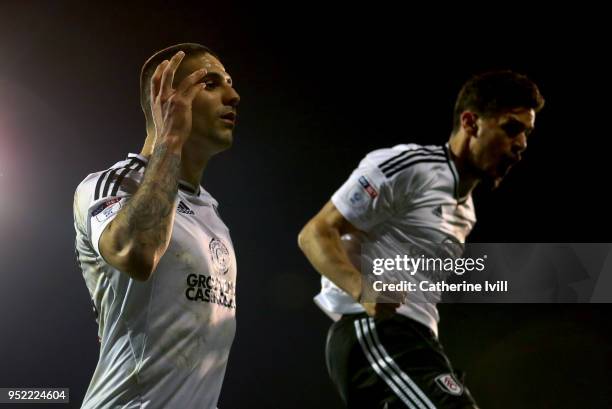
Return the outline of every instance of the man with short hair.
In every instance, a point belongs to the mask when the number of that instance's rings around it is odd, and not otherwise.
[[[157,52],[144,64],[141,75],[141,104],[146,117],[147,135],[141,154],[132,154],[104,171],[88,175],[76,190],[74,204],[77,257],[98,317],[100,346],[100,357],[83,403],[82,408],[216,408],[235,329],[235,302],[236,261],[229,231],[219,216],[217,201],[199,185],[202,174],[211,157],[231,146],[239,101],[230,76],[216,55],[202,45],[189,43],[176,45]]]
[[[348,408],[388,409],[397,408],[477,408],[476,403],[455,372],[438,341],[438,311],[430,298],[416,292],[402,304],[378,302],[370,294],[357,260],[378,258],[395,259],[406,246],[420,249],[434,256],[444,243],[464,243],[476,221],[471,194],[477,184],[484,181],[496,187],[525,151],[528,136],[534,127],[536,113],[543,107],[544,101],[536,85],[523,75],[508,71],[483,73],[472,78],[460,90],[455,107],[452,133],[449,142],[442,146],[407,144],[370,152],[326,205],[301,231],[298,240],[300,247],[313,266],[322,276],[322,290],[314,301],[336,321],[329,330],[326,352],[329,374]],[[427,279],[426,271],[414,271],[408,279],[415,283]]]

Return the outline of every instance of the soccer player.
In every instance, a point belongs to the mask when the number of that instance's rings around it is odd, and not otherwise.
[[[523,75],[508,70],[479,74],[465,83],[456,100],[452,132],[448,143],[442,146],[401,145],[369,153],[318,214],[308,222],[298,237],[299,246],[313,266],[322,276],[322,290],[314,301],[336,321],[329,330],[326,352],[329,374],[348,408],[420,408],[477,408],[476,403],[447,358],[438,340],[438,314],[435,303],[406,301],[400,304],[376,302],[370,295],[362,292],[364,281],[356,260],[360,257],[395,258],[406,243],[433,253],[444,243],[463,243],[476,222],[471,192],[480,181],[497,186],[526,149],[528,136],[534,128],[536,114],[545,104],[536,84]],[[416,299],[426,299],[415,292]],[[363,253],[357,254],[361,243]]]
[[[131,154],[106,170],[90,174],[81,183],[75,192],[74,211],[77,257],[97,314],[99,327],[100,356],[83,403],[82,408],[216,408],[235,329],[235,308],[236,259],[228,229],[219,216],[217,201],[199,185],[202,174],[211,157],[232,145],[239,96],[233,87],[231,78],[217,56],[204,46],[189,43],[176,45],[157,52],[144,64],[141,74],[141,103],[146,119],[147,135],[141,154]]]

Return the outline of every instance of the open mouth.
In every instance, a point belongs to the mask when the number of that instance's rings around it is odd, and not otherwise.
[[[235,112],[228,112],[228,113],[221,115],[220,118],[225,121],[231,122],[233,125],[236,121],[236,118],[237,116]]]
[[[508,166],[511,167],[517,164],[520,160],[520,158],[509,158],[507,161]]]
[[[511,168],[519,162],[519,160],[511,158],[507,158],[503,160],[502,160],[498,168],[498,172],[499,171],[501,175],[505,175],[509,172]]]

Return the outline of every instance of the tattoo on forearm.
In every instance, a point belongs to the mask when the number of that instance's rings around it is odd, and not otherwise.
[[[168,239],[167,235],[170,228],[170,219],[174,210],[174,203],[178,188],[178,181],[180,169],[180,154],[168,154],[168,145],[160,142],[155,148],[149,161],[142,184],[134,195],[128,202],[119,221],[130,235],[136,235],[139,241],[144,244],[157,246],[161,245]]]

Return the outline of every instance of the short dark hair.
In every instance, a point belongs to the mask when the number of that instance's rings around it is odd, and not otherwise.
[[[472,77],[464,84],[460,91],[455,104],[453,118],[453,132],[457,132],[461,125],[461,114],[466,111],[472,111],[484,117],[496,115],[508,110],[519,108],[534,109],[537,113],[543,108],[545,101],[536,84],[526,76],[509,70],[492,71],[479,74]]]
[[[219,57],[206,46],[195,43],[181,43],[163,49],[152,55],[144,64],[141,70],[140,77],[140,100],[142,109],[145,114],[147,124],[153,124],[152,115],[150,108],[150,88],[152,75],[159,64],[165,60],[168,60],[179,51],[185,52],[185,59],[196,54],[210,54],[217,58]]]

